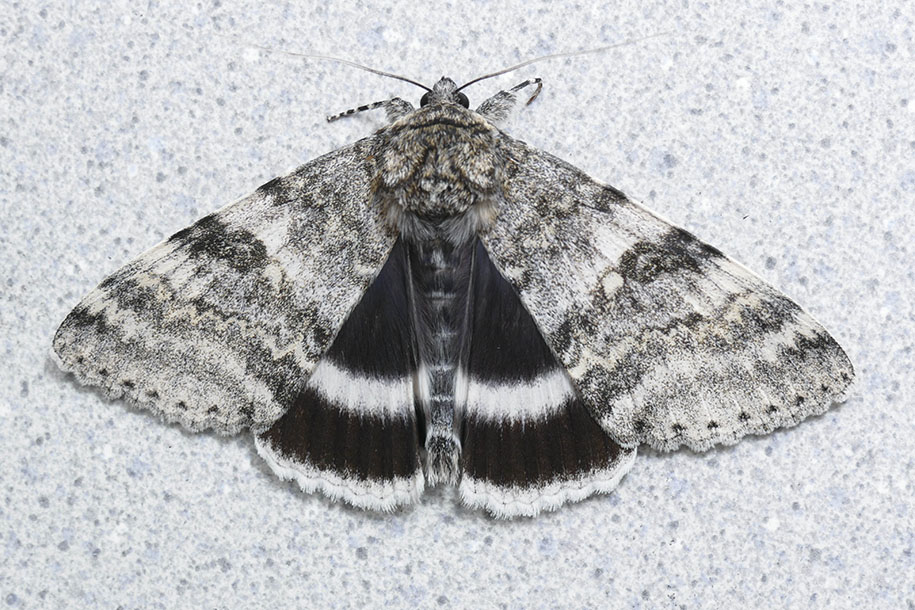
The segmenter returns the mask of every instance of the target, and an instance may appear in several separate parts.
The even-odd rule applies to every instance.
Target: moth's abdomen
[[[425,444],[427,455],[426,477],[430,484],[457,482],[459,471],[460,444],[455,431],[458,418],[456,410],[455,389],[466,325],[464,320],[469,284],[469,271],[472,249],[468,246],[454,246],[443,239],[410,243],[410,262],[414,299],[414,326],[420,364],[418,375],[418,395],[419,407],[425,418]]]

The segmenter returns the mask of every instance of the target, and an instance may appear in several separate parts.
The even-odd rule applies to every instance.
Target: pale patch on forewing
[[[459,488],[462,503],[470,507],[483,509],[498,518],[533,517],[544,511],[553,511],[567,503],[578,502],[596,494],[606,494],[612,492],[631,468],[636,456],[636,449],[623,449],[616,460],[606,468],[592,470],[575,477],[555,480],[547,484],[527,487],[514,486],[510,487],[501,486],[487,481],[472,478],[466,475],[462,478]]]
[[[389,419],[412,416],[414,399],[412,376],[398,379],[382,379],[358,374],[336,366],[328,358],[324,358],[317,365],[307,383],[337,408],[356,414]]]
[[[255,444],[259,454],[278,477],[284,480],[294,480],[302,490],[308,493],[320,492],[332,500],[341,500],[357,508],[389,512],[400,506],[416,503],[422,493],[425,485],[422,469],[418,468],[415,474],[409,477],[397,477],[391,480],[360,479],[343,475],[332,471],[318,469],[312,466],[288,459],[277,453],[259,437],[255,435]]]
[[[555,369],[527,382],[485,383],[469,378],[463,404],[465,415],[488,420],[535,420],[542,419],[561,410],[567,401],[574,396],[574,390],[566,372],[562,369]]]
[[[598,210],[586,207],[582,207],[577,210],[581,217],[577,220],[584,223],[588,230],[593,232],[592,245],[605,259],[604,264],[611,267],[616,265],[625,253],[631,249],[636,243],[646,240],[658,239],[670,228],[640,209],[616,206],[609,210]],[[596,192],[590,193],[592,197],[602,195],[599,188]]]
[[[617,290],[623,286],[624,282],[623,277],[618,273],[614,271],[606,272],[601,282],[601,286],[606,297],[611,298]]]

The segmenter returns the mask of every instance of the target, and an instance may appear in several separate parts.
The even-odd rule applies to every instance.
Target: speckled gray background
[[[0,607],[124,608],[361,606],[707,608],[912,608],[915,604],[915,558],[913,362],[915,185],[915,10],[906,0],[826,3],[763,2],[725,3],[627,1],[565,8],[523,1],[382,4],[374,2],[80,2],[4,2],[0,15],[0,268],[2,272],[0,425]],[[509,126],[510,133],[575,163],[723,249],[798,300],[835,333],[858,367],[857,390],[845,405],[799,427],[701,455],[644,453],[616,492],[530,521],[497,522],[454,505],[450,492],[435,491],[414,509],[390,516],[367,514],[307,496],[270,475],[248,439],[190,435],[74,385],[46,357],[51,334],[76,301],[112,270],[176,230],[298,164],[373,131],[383,118],[377,114],[326,125],[324,115],[395,94],[418,100],[418,89],[338,65],[263,53],[244,44],[339,55],[430,82],[446,73],[461,81],[539,54],[612,43],[660,32],[670,34],[595,56],[544,63],[468,89],[472,102],[532,75],[545,78],[545,92]]]

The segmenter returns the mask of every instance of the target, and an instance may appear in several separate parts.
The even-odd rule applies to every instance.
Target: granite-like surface
[[[613,4],[504,2],[401,3],[85,2],[5,2],[0,13],[0,346],[0,608],[103,608],[402,606],[416,607],[903,608],[915,606],[913,346],[915,339],[915,67],[912,4],[903,0],[862,3],[725,3],[621,1]],[[643,453],[616,493],[530,520],[500,522],[456,506],[449,491],[428,492],[422,505],[392,516],[370,515],[303,494],[269,474],[248,437],[193,436],[82,388],[57,371],[47,355],[51,335],[70,308],[108,273],[180,227],[299,164],[370,132],[382,122],[380,113],[326,125],[324,115],[396,94],[418,101],[419,89],[338,65],[261,52],[243,43],[347,57],[431,83],[445,73],[461,81],[539,54],[607,44],[659,32],[669,35],[597,55],[545,63],[468,88],[472,103],[532,75],[545,78],[545,92],[509,126],[510,133],[572,162],[713,243],[796,298],[833,332],[858,366],[857,388],[847,404],[796,428],[700,455]]]

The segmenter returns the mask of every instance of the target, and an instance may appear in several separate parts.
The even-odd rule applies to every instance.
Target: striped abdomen
[[[434,239],[409,244],[409,253],[413,302],[413,324],[419,364],[417,375],[417,405],[424,417],[425,425],[425,445],[427,452],[427,477],[430,484],[456,482],[459,477],[460,442],[456,433],[459,414],[456,405],[456,382],[466,338],[468,293],[472,251],[471,243],[455,246],[444,240]]]

